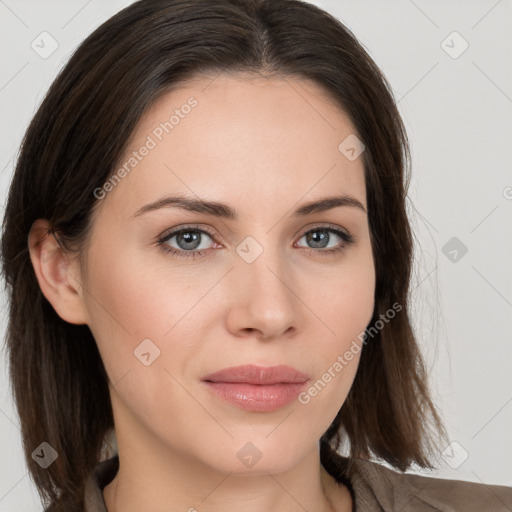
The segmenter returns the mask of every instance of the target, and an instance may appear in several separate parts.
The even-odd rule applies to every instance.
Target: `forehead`
[[[123,176],[107,195],[108,205],[124,210],[123,215],[129,216],[135,207],[166,193],[177,192],[205,199],[233,201],[248,205],[253,201],[295,203],[304,195],[314,196],[337,192],[354,194],[365,205],[364,171],[362,159],[348,160],[338,149],[339,144],[355,131],[348,117],[325,89],[312,81],[294,77],[268,78],[241,74],[199,77],[163,94],[142,116],[117,167]]]

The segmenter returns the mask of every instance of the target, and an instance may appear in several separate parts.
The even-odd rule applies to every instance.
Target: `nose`
[[[230,299],[227,320],[227,326],[230,332],[239,337],[245,337],[249,336],[269,340],[291,335],[299,329],[305,312],[301,311],[300,286],[294,276],[292,269],[278,249],[272,250],[266,248],[255,260],[249,263],[243,256],[236,256],[234,263],[234,268],[228,275],[228,282]]]

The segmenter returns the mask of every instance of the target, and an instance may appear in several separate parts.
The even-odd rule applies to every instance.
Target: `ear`
[[[83,295],[84,291],[81,282],[78,259],[61,247],[56,238],[56,234],[52,233],[50,224],[45,219],[38,219],[33,224],[29,233],[28,242],[31,261],[42,292],[62,319],[73,324],[88,324],[88,318]]]

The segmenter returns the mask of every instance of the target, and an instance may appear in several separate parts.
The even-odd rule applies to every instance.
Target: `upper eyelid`
[[[192,231],[196,231],[203,232],[207,234],[212,237],[212,238],[216,236],[216,232],[208,230],[203,227],[192,225],[184,225],[186,226],[176,228],[176,229],[172,228],[168,230],[164,231],[164,233],[157,238],[162,239],[167,239],[173,237],[181,232],[189,230]]]

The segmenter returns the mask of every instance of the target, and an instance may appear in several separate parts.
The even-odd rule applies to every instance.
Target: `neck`
[[[167,452],[156,458],[149,458],[146,451],[139,454],[134,446],[120,444],[118,440],[120,466],[117,475],[104,489],[103,494],[108,512],[133,512],[141,510],[151,510],[155,512],[204,512],[231,512],[235,511],[256,512],[263,510],[297,512],[312,510],[323,512],[351,512],[352,500],[348,489],[337,482],[321,465],[318,450],[312,450],[295,466],[280,474],[238,475],[232,472],[224,474],[211,467],[206,467],[196,460]]]

